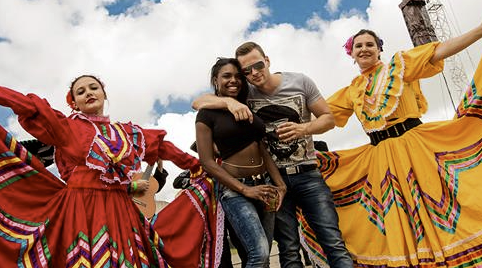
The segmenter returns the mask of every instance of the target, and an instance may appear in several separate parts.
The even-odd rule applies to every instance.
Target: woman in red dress
[[[102,82],[94,76],[84,75],[74,79],[67,95],[68,104],[75,112],[67,117],[62,113],[51,108],[47,101],[33,94],[24,95],[8,88],[0,87],[0,105],[9,107],[15,112],[22,127],[43,143],[55,146],[55,160],[63,182],[51,174],[6,131],[0,127],[0,224],[0,259],[3,267],[168,267],[212,267],[215,261],[215,210],[209,201],[213,192],[211,181],[203,176],[197,159],[182,151],[164,139],[166,132],[162,130],[147,130],[131,123],[112,123],[104,113],[104,103],[107,97]],[[141,161],[153,165],[159,158],[172,161],[181,168],[188,169],[199,178],[196,183],[149,223],[132,201],[127,190],[133,174],[141,171]]]

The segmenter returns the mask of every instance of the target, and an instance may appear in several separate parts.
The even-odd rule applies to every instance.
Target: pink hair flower
[[[347,55],[351,56],[352,51],[353,47],[353,36],[350,36],[347,40],[345,44],[343,46],[347,54]]]

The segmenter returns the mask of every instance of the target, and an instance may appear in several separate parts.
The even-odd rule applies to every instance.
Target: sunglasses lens
[[[258,71],[259,71],[265,68],[265,63],[263,61],[259,61],[247,67],[242,69],[242,71],[246,76],[251,74],[253,68],[254,69]]]
[[[252,65],[252,69],[253,68],[259,71],[260,70],[264,69],[265,67],[265,65],[263,61],[260,61]]]

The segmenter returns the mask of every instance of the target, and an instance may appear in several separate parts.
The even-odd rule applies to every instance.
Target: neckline
[[[378,61],[378,62],[369,68],[364,70],[360,70],[361,74],[365,75],[369,73],[371,73],[375,70],[384,63],[382,61]]]
[[[92,115],[81,113],[80,114],[85,117],[89,120],[93,122],[99,122],[108,123],[110,122],[110,118],[107,114],[106,116]]]

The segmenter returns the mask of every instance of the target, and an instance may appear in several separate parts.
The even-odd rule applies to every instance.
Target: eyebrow
[[[91,83],[87,85],[89,87],[96,84],[95,82]],[[84,86],[77,88],[76,92],[78,92],[79,89],[84,89]]]

